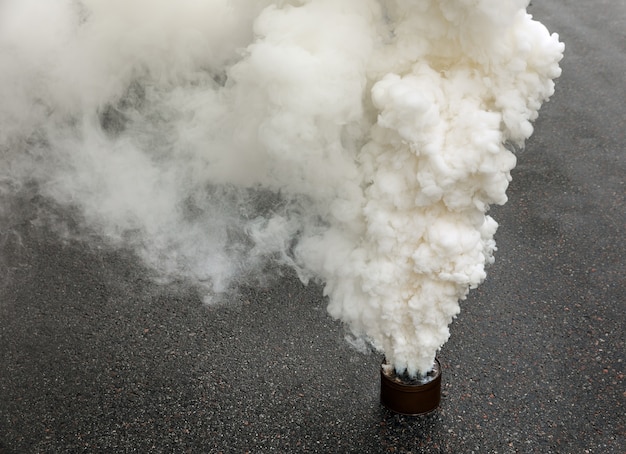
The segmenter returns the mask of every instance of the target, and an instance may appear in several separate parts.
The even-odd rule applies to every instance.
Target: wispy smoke
[[[162,277],[188,279],[205,286],[208,299],[272,259],[295,268],[304,282],[315,278],[325,283],[329,312],[383,351],[395,368],[413,375],[430,370],[436,352],[449,337],[448,327],[466,293],[485,279],[485,266],[493,261],[495,221],[485,214],[491,204],[502,204],[516,157],[503,144],[524,144],[541,104],[552,95],[564,46],[526,13],[524,0],[181,0],[6,0],[0,1],[0,185],[4,194],[35,181],[44,197],[78,210],[87,227],[114,241],[134,248]]]

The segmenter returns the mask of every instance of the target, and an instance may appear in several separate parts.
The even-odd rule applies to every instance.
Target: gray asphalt
[[[463,303],[461,314],[451,327],[452,337],[439,354],[443,370],[443,396],[440,408],[432,416],[415,418],[395,415],[379,406],[379,354],[360,352],[346,343],[344,328],[327,316],[321,286],[303,287],[288,270],[268,285],[240,289],[227,305],[205,307],[193,290],[182,284],[158,287],[129,251],[113,250],[92,239],[80,241],[49,227],[62,218],[72,230],[72,214],[37,195],[36,188],[26,187],[16,196],[2,198],[0,252],[0,453],[123,452],[263,453],[267,452],[454,453],[626,453],[626,322],[626,216],[625,187],[626,3],[617,1],[534,1],[529,11],[567,44],[556,95],[542,110],[535,134],[519,154],[507,205],[491,209],[500,226],[496,237],[499,250],[486,282]]]

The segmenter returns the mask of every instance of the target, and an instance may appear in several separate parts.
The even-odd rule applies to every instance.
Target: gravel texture
[[[498,223],[496,264],[490,268],[487,281],[462,304],[462,313],[451,326],[452,336],[439,355],[443,371],[442,402],[438,411],[427,417],[405,417],[392,414],[379,404],[379,355],[360,351],[346,342],[343,326],[328,317],[320,286],[303,287],[288,270],[266,286],[243,287],[222,306],[204,306],[193,289],[184,285],[156,286],[132,254],[100,245],[96,239],[78,241],[49,227],[64,218],[70,232],[72,215],[37,196],[35,188],[25,188],[17,198],[2,199],[0,253],[0,453],[123,452],[264,453],[268,452],[373,453],[626,453],[626,345],[625,143],[626,3],[613,1],[576,2],[534,1],[530,11],[566,42],[566,56],[554,99],[543,108],[533,137],[519,154],[507,205],[491,210]]]

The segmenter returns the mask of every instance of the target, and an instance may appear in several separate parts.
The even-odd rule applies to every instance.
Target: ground
[[[626,279],[625,139],[626,5],[615,1],[576,2],[536,0],[528,10],[567,44],[556,94],[541,112],[534,135],[519,155],[507,204],[490,212],[499,223],[497,257],[486,282],[462,303],[462,313],[451,326],[452,337],[438,355],[443,367],[442,401],[439,410],[429,417],[398,417],[379,404],[379,354],[361,352],[346,342],[344,328],[327,315],[321,287],[312,284],[305,288],[290,271],[264,286],[242,288],[225,305],[205,306],[193,290],[182,285],[156,286],[132,254],[90,241],[76,241],[49,229],[40,215],[72,218],[69,213],[36,196],[36,190],[27,188],[2,208],[11,213],[11,234],[3,234],[0,247],[3,275],[0,287],[0,453],[81,452],[242,452],[615,453],[626,453]]]

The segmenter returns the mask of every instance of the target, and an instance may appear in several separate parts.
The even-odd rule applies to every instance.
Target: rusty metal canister
[[[438,360],[436,359],[432,370],[422,382],[415,383],[411,382],[404,382],[393,373],[389,374],[381,366],[381,403],[390,410],[400,414],[414,416],[427,414],[433,412],[439,406],[441,395],[441,366]]]

